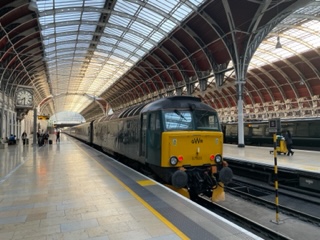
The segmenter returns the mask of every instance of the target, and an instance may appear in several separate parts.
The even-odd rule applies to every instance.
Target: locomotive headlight
[[[222,156],[220,155],[216,155],[215,157],[215,161],[217,164],[221,164],[222,162]]]
[[[176,165],[178,162],[178,158],[176,156],[172,156],[171,158],[170,156],[170,164],[172,165]]]

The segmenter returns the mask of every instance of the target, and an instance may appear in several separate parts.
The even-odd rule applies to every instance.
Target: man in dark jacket
[[[287,156],[290,156],[290,153],[293,157],[294,152],[292,150],[292,145],[293,143],[291,134],[289,130],[287,130],[285,135],[285,139],[288,151],[287,154]]]

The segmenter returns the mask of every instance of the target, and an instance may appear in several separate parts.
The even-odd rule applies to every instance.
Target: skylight
[[[117,0],[113,10],[107,10],[105,6],[105,0],[47,0],[37,2],[45,55],[44,60],[48,63],[49,75],[49,80],[52,84],[52,96],[60,96],[55,99],[55,111],[81,111],[91,103],[93,99],[85,98],[85,94],[99,96],[125,73],[149,51],[153,48],[162,40],[204,1],[196,0],[184,1],[168,0],[164,1],[152,0],[139,1],[129,0]]]

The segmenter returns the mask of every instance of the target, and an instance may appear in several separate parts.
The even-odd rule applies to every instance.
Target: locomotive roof
[[[210,110],[214,110],[213,108],[208,105],[203,103],[200,98],[189,96],[175,96],[171,97],[168,97],[159,99],[146,105],[141,111],[141,113],[142,113],[150,111],[154,111],[166,109],[184,108],[189,109],[195,109]]]
[[[121,111],[116,112],[111,116],[104,117],[96,121],[104,121],[112,119],[120,118],[124,118],[138,115],[141,113],[166,109],[174,109],[178,108],[193,109],[200,109],[205,110],[216,111],[212,107],[202,102],[200,98],[195,97],[191,96],[174,96],[170,97],[167,97],[156,100],[152,102],[136,105],[125,109]]]

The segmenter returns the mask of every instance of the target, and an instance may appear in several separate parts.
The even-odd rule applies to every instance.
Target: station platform
[[[236,145],[228,144],[224,144],[224,157],[226,158],[239,160],[251,162],[257,162],[260,164],[265,164],[269,166],[274,166],[274,155],[273,151],[270,155],[270,151],[275,150],[271,147],[267,147],[247,146],[240,148]],[[316,173],[320,173],[320,168],[319,151],[313,151],[293,149],[294,154],[289,156],[282,154],[277,154],[277,164],[279,167],[283,167],[291,169],[297,169]]]
[[[217,215],[201,207],[167,188],[128,168],[98,151],[62,133],[60,142],[42,146],[16,144],[0,150],[0,164],[1,168],[0,183],[0,240],[22,239],[26,240],[79,239],[105,240],[126,239],[134,240],[149,239],[163,240],[188,239],[260,239],[260,238]]]

